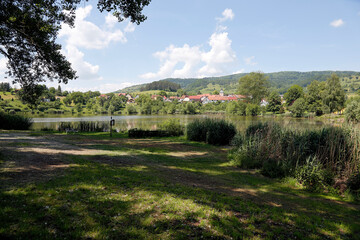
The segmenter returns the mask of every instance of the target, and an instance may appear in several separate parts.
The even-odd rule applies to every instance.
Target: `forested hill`
[[[306,72],[284,71],[285,72],[265,73],[265,75],[269,77],[269,80],[271,84],[271,87],[277,90],[281,93],[284,93],[291,86],[295,84],[305,87],[313,80],[324,81],[329,77],[330,77],[332,73],[336,73],[341,79],[350,79],[357,76],[360,83],[360,72],[350,71],[316,71]],[[175,83],[180,84],[180,86],[188,92],[200,92],[204,93],[207,92],[211,92],[215,90],[223,89],[226,93],[234,93],[236,90],[236,86],[238,82],[239,78],[247,74],[248,73],[239,73],[241,74],[236,74],[218,77],[196,78],[180,79],[182,78],[168,78],[163,80]],[[123,89],[116,91],[117,92],[138,92],[147,85],[146,84],[142,84]]]

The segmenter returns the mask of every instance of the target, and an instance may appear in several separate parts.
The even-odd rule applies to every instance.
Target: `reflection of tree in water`
[[[208,117],[211,118],[224,119],[233,123],[239,131],[244,131],[252,124],[262,122],[275,122],[286,128],[290,128],[299,130],[308,129],[319,129],[326,125],[336,125],[340,123],[335,120],[318,120],[306,118],[302,118],[298,119],[290,117],[261,116],[257,117],[248,117],[232,115],[218,114],[210,114],[206,115],[150,115],[152,116],[137,115],[133,117],[125,116],[115,116],[115,127],[116,131],[126,131],[133,128],[148,130],[154,130],[158,129],[160,124],[169,119],[179,119],[181,124],[185,126],[196,119]],[[33,124],[32,128],[38,130],[45,128],[57,130],[60,122],[66,121],[66,118],[59,118],[57,122],[38,122]],[[71,122],[74,123],[76,118],[72,117]],[[107,118],[106,116],[104,121],[108,122]]]

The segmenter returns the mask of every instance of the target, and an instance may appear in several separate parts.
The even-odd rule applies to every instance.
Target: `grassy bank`
[[[0,158],[0,238],[63,239],[67,238],[116,239],[200,239],[205,238],[228,239],[244,238],[257,239],[357,239],[360,235],[360,206],[343,200],[338,196],[327,193],[308,193],[290,179],[280,181],[263,177],[255,170],[241,170],[228,164],[227,149],[202,143],[197,143],[174,137],[161,139],[129,139],[123,135],[115,133],[111,140],[106,133],[90,133],[74,135],[54,134],[32,134],[30,139],[28,133],[19,133],[8,132],[0,134],[1,153]]]

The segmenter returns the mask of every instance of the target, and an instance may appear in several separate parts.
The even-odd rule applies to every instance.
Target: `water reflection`
[[[334,124],[333,120],[326,119],[322,120],[308,119],[299,119],[288,117],[275,117],[271,116],[259,117],[247,117],[230,115],[220,114],[214,114],[208,115],[130,115],[112,116],[115,121],[115,129],[118,131],[122,131],[134,128],[149,129],[154,130],[158,128],[161,123],[171,118],[179,119],[181,124],[185,126],[190,122],[196,119],[208,117],[215,118],[224,119],[235,124],[238,130],[243,131],[252,123],[273,121],[278,123],[282,126],[288,128],[290,127],[294,129],[308,129],[319,128],[329,124]],[[110,122],[110,116],[79,116],[77,117],[71,116],[69,117],[60,117],[38,118],[33,118],[34,123],[32,128],[36,130],[43,129],[41,128],[57,129],[60,122],[72,122],[87,121]]]

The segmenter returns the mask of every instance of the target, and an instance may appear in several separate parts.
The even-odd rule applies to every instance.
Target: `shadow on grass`
[[[23,169],[24,172],[38,176],[31,181],[15,181],[21,176],[22,170],[1,172],[0,209],[0,238],[46,238],[57,239],[72,238],[151,239],[248,238],[298,238],[303,239],[330,238],[355,239],[360,236],[359,210],[348,205],[312,197],[294,188],[290,194],[269,187],[274,181],[252,174],[245,174],[235,169],[218,166],[227,160],[216,157],[212,158],[212,152],[208,151],[206,156],[190,158],[168,157],[166,152],[154,152],[143,150],[129,150],[135,156],[110,156],[106,154],[54,154],[34,152],[17,152],[13,149],[16,156],[31,155],[33,160],[30,165],[42,159],[49,159],[48,164],[59,162],[68,166],[62,170],[62,176],[53,168],[42,167]],[[8,160],[8,153],[1,157],[6,164]],[[41,176],[45,168],[50,175]],[[121,147],[112,151],[123,151]],[[19,165],[22,159],[16,159]]]

